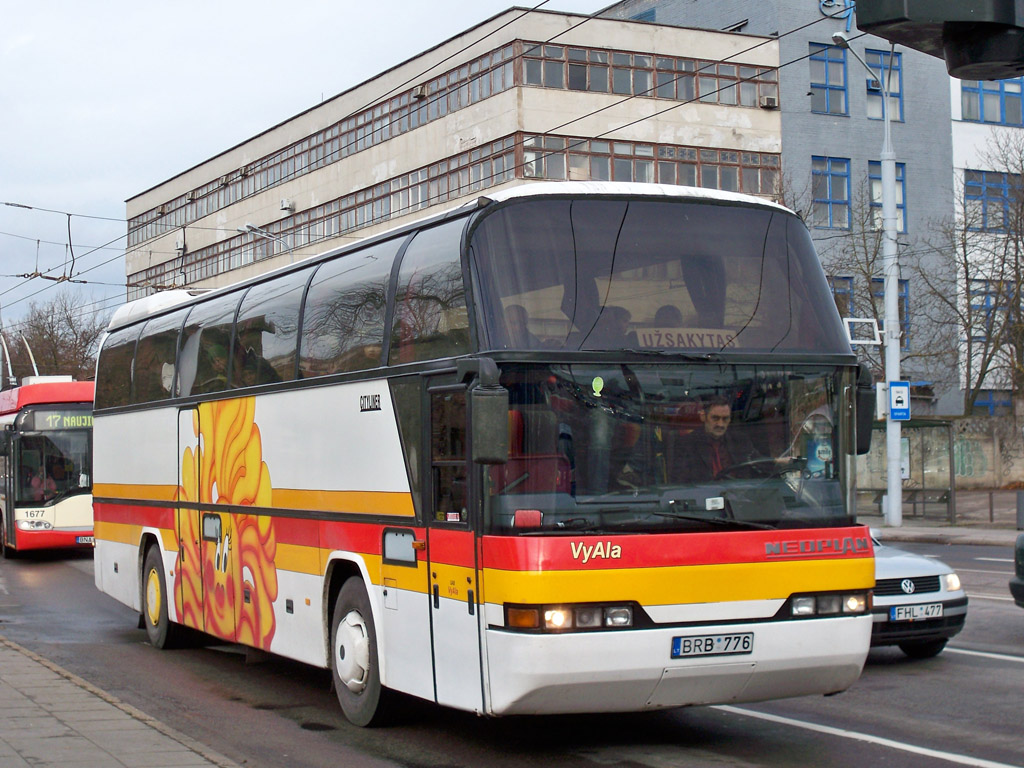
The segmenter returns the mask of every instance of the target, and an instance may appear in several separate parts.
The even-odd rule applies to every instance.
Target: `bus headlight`
[[[53,524],[48,521],[39,519],[34,519],[32,520],[17,520],[16,525],[19,530],[33,531],[42,530],[49,530],[53,528]]]
[[[807,617],[862,614],[870,610],[870,592],[856,592],[854,593],[828,593],[824,594],[795,596],[790,599],[790,616],[795,617]]]
[[[505,606],[506,627],[513,629],[555,632],[629,628],[633,626],[633,609],[632,605],[615,604],[578,605]]]

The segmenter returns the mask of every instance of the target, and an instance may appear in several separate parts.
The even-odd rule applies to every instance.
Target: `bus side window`
[[[468,502],[466,461],[467,429],[466,390],[446,390],[431,393],[431,458],[433,481],[433,516],[435,521],[460,523],[467,521],[467,506]]]
[[[95,404],[97,408],[115,407],[129,404],[131,400],[133,366],[136,344],[140,331],[140,326],[136,325],[113,332],[105,340],[99,356],[98,372],[95,393]]]
[[[241,303],[235,327],[235,350],[231,356],[235,365],[231,373],[231,387],[238,387],[288,381],[294,379],[299,312],[302,296],[312,271],[310,268],[253,286],[246,294]]]
[[[135,363],[135,385],[132,401],[138,403],[150,402],[171,397],[174,381],[176,357],[179,331],[187,310],[180,310],[169,315],[151,320],[144,327],[137,348]]]
[[[380,367],[385,331],[385,314],[388,285],[395,255],[402,240],[391,240],[322,264],[309,286],[303,316],[299,371],[302,378]]]
[[[392,328],[389,361],[390,365],[453,356],[470,351],[467,309],[460,254],[460,240],[466,219],[458,219],[445,224],[419,232],[406,251],[401,264],[396,295],[395,317]]]
[[[181,350],[179,356],[179,395],[184,397],[190,395],[217,392],[227,388],[228,367],[232,325],[240,297],[238,293],[232,293],[208,303],[194,306],[187,319],[182,336]]]

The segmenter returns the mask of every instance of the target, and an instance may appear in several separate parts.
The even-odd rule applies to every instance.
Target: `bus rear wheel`
[[[373,726],[382,724],[387,716],[388,692],[381,686],[375,628],[368,596],[361,579],[357,577],[350,577],[344,583],[336,599],[332,616],[331,643],[333,679],[338,699],[344,714],[349,721],[358,726]]]
[[[153,545],[148,548],[145,556],[142,577],[142,610],[145,628],[149,640],[154,647],[161,649],[174,647],[179,634],[177,627],[171,623],[168,617],[168,601],[170,597],[167,590],[162,559],[158,546]]]

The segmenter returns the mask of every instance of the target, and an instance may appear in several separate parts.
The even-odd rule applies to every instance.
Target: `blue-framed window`
[[[880,161],[869,161],[869,177],[871,215],[874,226],[879,229],[883,227],[882,212],[882,189],[881,166]],[[904,163],[896,163],[896,201],[897,231],[907,233],[906,198],[906,172]]]
[[[850,276],[828,276],[828,283],[833,295],[834,300],[839,314],[841,318],[855,317],[853,292],[854,282],[854,278]]]
[[[979,415],[986,411],[988,416],[1007,416],[1012,415],[1012,392],[1008,390],[996,390],[987,389],[979,390],[974,405],[974,415]]]
[[[814,43],[810,43],[810,72],[811,110],[816,113],[844,115],[848,114],[846,50],[837,46]]]
[[[962,80],[961,85],[962,107],[962,120],[1016,126],[1024,126],[1024,111],[1022,111],[1022,86],[1024,79],[1019,77],[1000,81],[978,81]]]
[[[890,121],[904,121],[903,98],[902,53],[896,53],[891,56],[889,52],[867,49],[865,53],[865,61],[873,71],[882,75],[884,72],[884,80],[871,78],[866,79],[867,118],[883,120],[883,91],[881,87],[882,81],[886,84],[889,95]]]
[[[969,305],[971,316],[971,339],[980,342],[986,341],[991,333],[998,305],[996,291],[997,285],[991,281],[983,279],[969,279],[968,287],[969,295]]]
[[[909,281],[905,279],[898,279],[898,307],[901,336],[901,348],[906,351],[910,349],[910,332]],[[884,278],[871,278],[872,296],[884,302]],[[880,327],[884,332],[884,319],[879,323]]]
[[[970,230],[1000,232],[1005,231],[1006,222],[1008,217],[1011,194],[1021,194],[1022,180],[1019,175],[995,171],[984,171],[967,169],[964,173],[964,214],[966,227]]]
[[[819,228],[850,229],[850,158],[840,158],[812,156],[812,208],[811,217],[813,226]]]

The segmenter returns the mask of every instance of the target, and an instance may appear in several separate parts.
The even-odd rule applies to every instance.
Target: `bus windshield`
[[[18,417],[17,426],[21,433],[18,438],[17,471],[15,478],[17,504],[34,504],[45,503],[73,494],[91,492],[91,429],[83,428],[65,429],[52,427],[69,422],[91,427],[91,413],[87,410],[64,409],[51,411],[34,409],[25,411]]]
[[[836,420],[853,385],[852,371],[840,367],[781,365],[503,364],[502,382],[510,392],[510,449],[508,462],[485,470],[485,521],[491,533],[606,532],[844,526],[853,522],[845,503],[849,451]]]
[[[805,225],[784,209],[713,200],[676,199],[550,199],[511,201],[485,213],[470,235],[471,258],[480,292],[479,324],[482,349],[595,350],[626,349],[669,352],[776,351],[850,354],[850,348]]]

